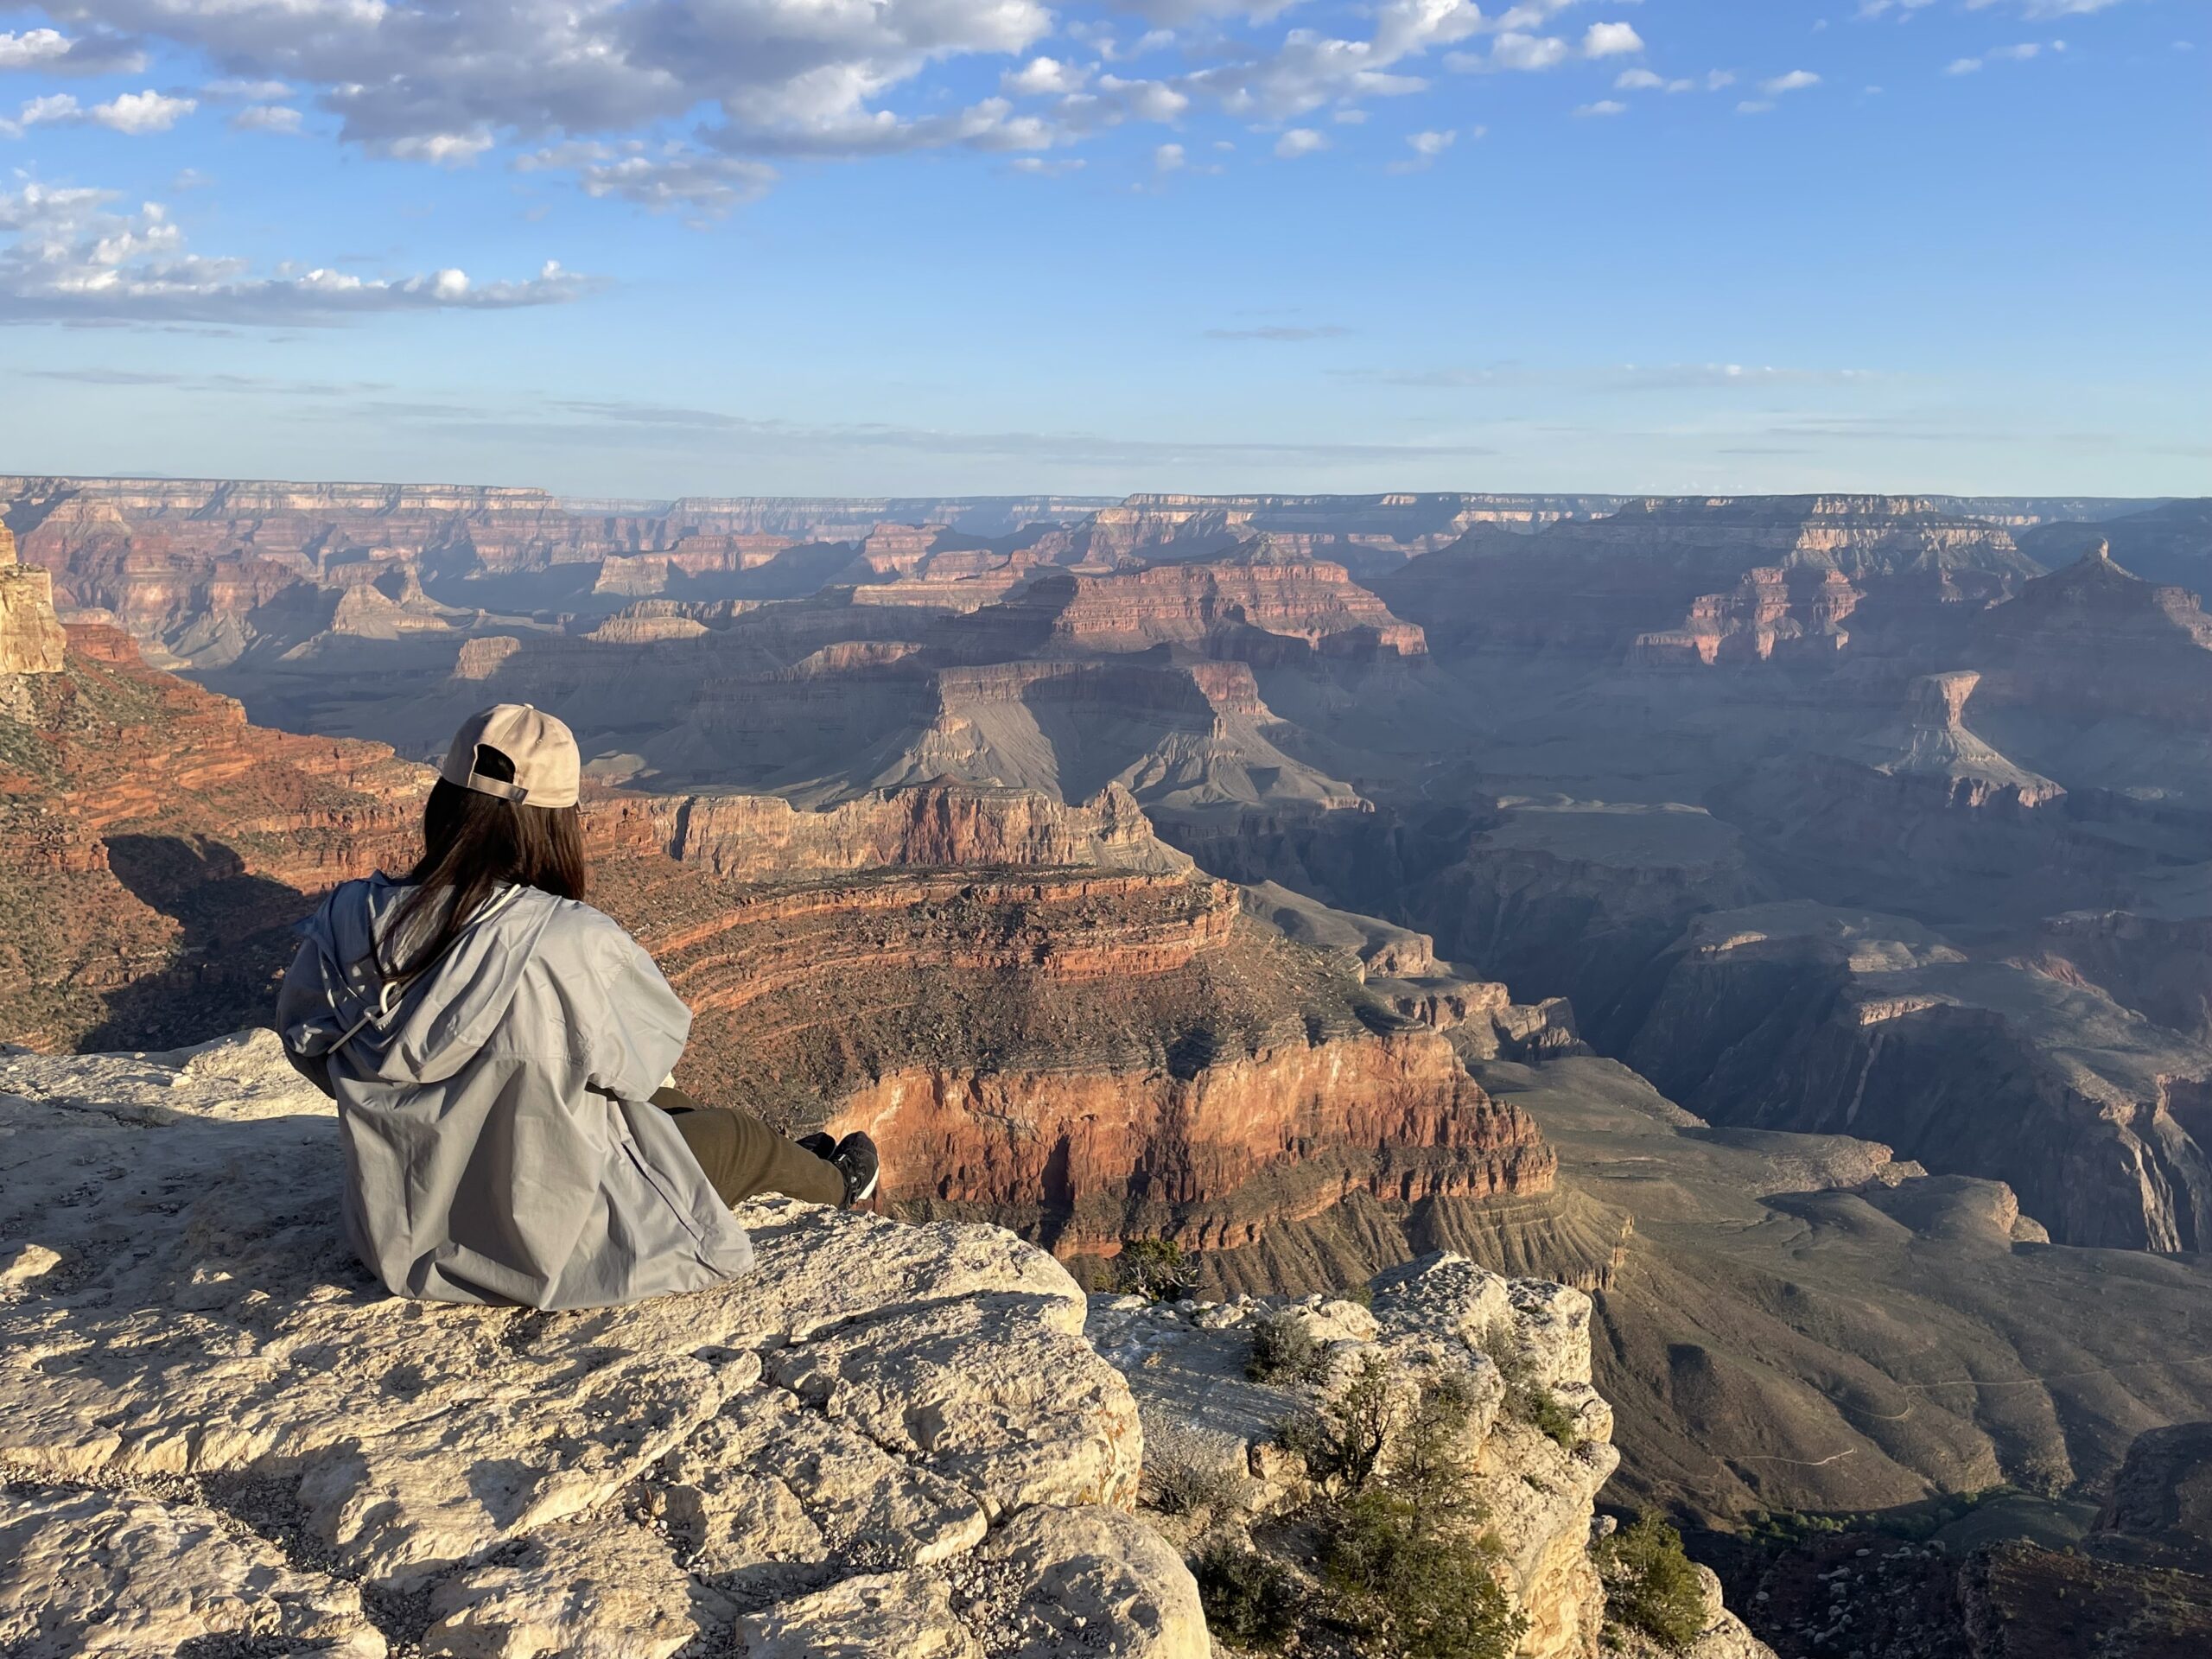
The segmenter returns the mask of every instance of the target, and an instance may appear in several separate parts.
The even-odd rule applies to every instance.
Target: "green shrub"
[[[1424,1383],[1396,1439],[1389,1474],[1390,1487],[1437,1522],[1480,1519],[1480,1507],[1472,1497],[1472,1450],[1466,1431],[1477,1397],[1471,1381],[1463,1375],[1453,1374]]]
[[[1459,1531],[1442,1529],[1410,1498],[1377,1485],[1361,1492],[1337,1508],[1326,1529],[1322,1553],[1324,1581],[1338,1599],[1340,1616],[1364,1638],[1363,1651],[1393,1659],[1509,1659],[1528,1626],[1488,1568],[1481,1548]]]
[[[1287,1383],[1315,1380],[1323,1368],[1323,1354],[1303,1319],[1286,1311],[1258,1319],[1252,1325],[1252,1350],[1246,1366],[1246,1378],[1255,1382]]]
[[[1216,1540],[1203,1550],[1192,1566],[1210,1631],[1245,1647],[1270,1650],[1280,1649],[1297,1629],[1306,1611],[1306,1595],[1296,1575],[1281,1563],[1254,1550],[1224,1540]]]
[[[1116,1259],[1116,1286],[1120,1294],[1139,1295],[1154,1301],[1181,1300],[1190,1295],[1196,1284],[1195,1270],[1186,1261],[1179,1243],[1171,1238],[1137,1238],[1125,1240]]]
[[[1686,1555],[1679,1532],[1656,1513],[1645,1512],[1630,1526],[1601,1541],[1596,1554],[1606,1586],[1608,1616],[1676,1652],[1687,1648],[1702,1630],[1705,1620],[1704,1593],[1694,1565]]]
[[[1242,1510],[1243,1483],[1236,1474],[1218,1466],[1201,1466],[1174,1457],[1148,1451],[1142,1465],[1142,1500],[1162,1514],[1204,1517],[1208,1522]]]
[[[1277,1427],[1278,1442],[1303,1459],[1309,1477],[1327,1491],[1356,1495],[1377,1476],[1396,1414],[1386,1361],[1370,1352],[1340,1392],[1313,1411],[1300,1414]]]
[[[1580,1438],[1577,1421],[1547,1386],[1534,1384],[1514,1390],[1508,1397],[1508,1407],[1514,1414],[1543,1433],[1562,1448],[1572,1450]]]

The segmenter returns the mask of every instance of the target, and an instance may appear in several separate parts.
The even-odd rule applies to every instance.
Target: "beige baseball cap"
[[[552,808],[575,806],[579,800],[580,753],[571,730],[561,721],[527,704],[500,703],[473,715],[459,728],[439,772],[444,780],[459,787],[533,806]],[[478,750],[486,746],[498,750],[514,763],[512,783],[477,772]]]

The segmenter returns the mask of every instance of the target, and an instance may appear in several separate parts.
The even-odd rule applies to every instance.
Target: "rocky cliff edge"
[[[22,1659],[74,1655],[594,1656],[1035,1656],[1083,1651],[1160,1659],[1205,1655],[1208,1643],[1192,1579],[1173,1550],[1132,1514],[1143,1452],[1139,1414],[1126,1382],[1084,1338],[1084,1298],[1050,1256],[991,1227],[908,1226],[778,1201],[749,1207],[759,1268],[728,1287],[632,1307],[568,1314],[412,1303],[385,1297],[351,1259],[337,1226],[340,1155],[327,1105],[292,1076],[270,1033],[168,1053],[53,1058],[0,1053],[0,1649]]]

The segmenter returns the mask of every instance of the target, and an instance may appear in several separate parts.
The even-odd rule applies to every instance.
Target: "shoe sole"
[[[880,1182],[880,1170],[871,1175],[864,1186],[851,1195],[849,1204],[856,1205],[866,1201],[873,1197]]]

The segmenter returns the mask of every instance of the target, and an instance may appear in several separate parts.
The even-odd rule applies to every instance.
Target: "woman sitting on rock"
[[[728,1206],[762,1192],[844,1206],[868,1198],[877,1185],[877,1153],[866,1135],[787,1141],[747,1113],[697,1105],[672,1087],[671,1070],[686,1044],[691,1016],[642,948],[615,921],[582,903],[586,871],[578,807],[580,752],[564,723],[527,705],[501,704],[472,717],[456,735],[425,808],[423,856],[402,882],[379,874],[340,886],[301,929],[303,942],[279,993],[278,1025],[293,1065],[337,1103],[347,1167],[344,1218],[353,1248],[393,1293],[438,1300],[564,1308],[619,1303],[718,1283],[750,1266],[751,1247]]]

